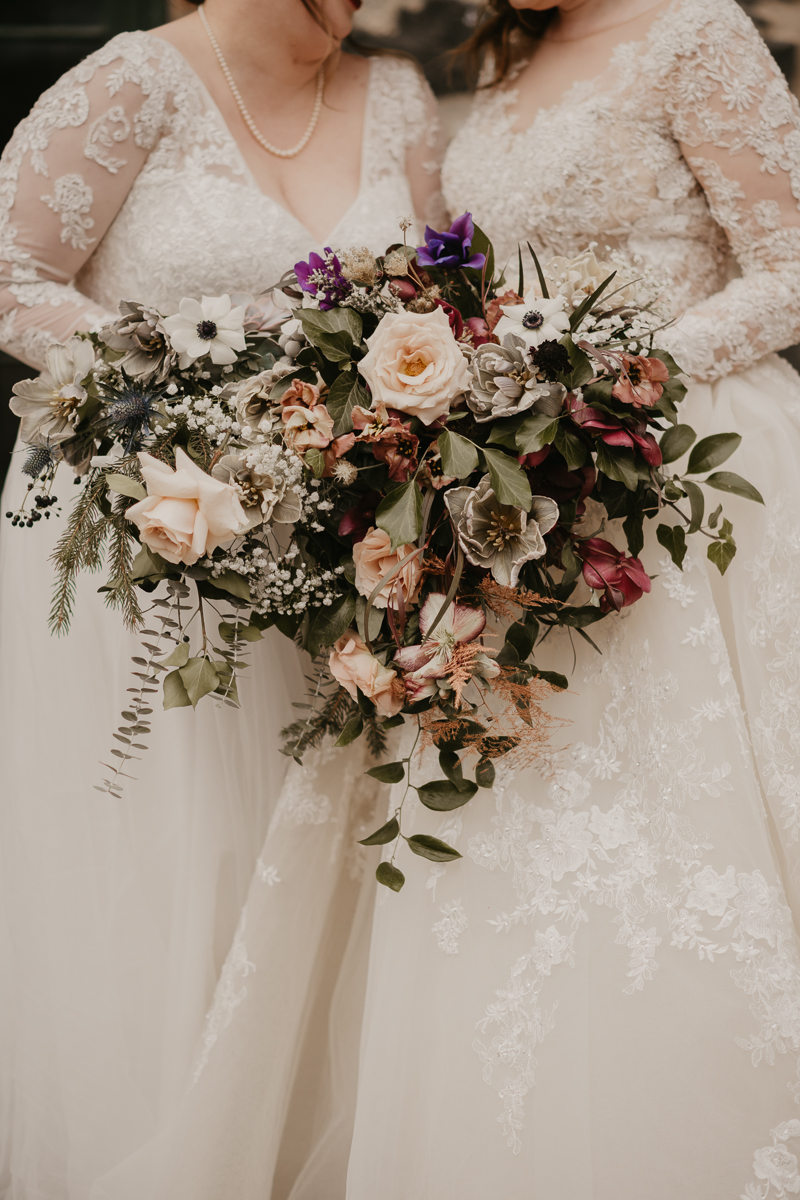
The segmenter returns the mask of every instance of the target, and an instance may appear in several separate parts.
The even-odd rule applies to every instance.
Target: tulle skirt
[[[548,639],[537,661],[570,677],[570,692],[549,698],[553,712],[569,719],[537,766],[499,771],[496,784],[450,815],[406,804],[405,832],[428,832],[455,844],[463,858],[442,866],[399,852],[407,883],[399,895],[374,887],[376,852],[353,846],[399,799],[365,780],[363,750],[323,751],[304,768],[289,768],[212,1001],[190,1057],[186,1029],[185,1088],[173,1087],[155,1134],[126,1157],[110,1145],[107,1171],[95,1178],[90,1200],[375,1200],[639,1200],[766,1200],[799,1192],[800,965],[796,933],[800,912],[800,702],[800,378],[773,356],[741,375],[691,389],[681,415],[699,434],[736,429],[745,440],[728,465],[760,487],[765,507],[721,495],[739,550],[724,579],[717,577],[696,537],[680,573],[648,528],[643,558],[654,583],[650,597],[592,630],[601,653],[564,633]],[[50,852],[36,880],[50,891],[50,872],[79,888],[61,842],[37,827]],[[43,1045],[37,1065],[69,1089],[80,1079],[79,1063],[53,1060]],[[131,990],[143,987],[132,950],[108,938]],[[94,923],[123,912],[115,871],[113,898],[95,900]],[[439,771],[430,754],[414,764],[416,782]],[[42,961],[33,905],[26,948]],[[17,808],[35,779],[28,765]],[[70,974],[89,968],[73,952]]]

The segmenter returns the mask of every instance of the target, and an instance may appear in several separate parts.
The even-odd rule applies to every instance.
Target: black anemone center
[[[197,326],[197,333],[200,338],[204,340],[213,340],[217,335],[217,326],[213,321],[207,320],[202,320]]]
[[[522,324],[524,328],[531,330],[540,329],[544,322],[544,318],[540,312],[532,310],[525,313],[522,319]]]
[[[634,364],[628,364],[627,371],[628,378],[632,386],[637,387],[642,381],[642,372],[638,365]]]

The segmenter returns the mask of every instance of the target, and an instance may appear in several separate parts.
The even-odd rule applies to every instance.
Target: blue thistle
[[[55,448],[48,445],[32,446],[22,468],[23,473],[35,480],[46,474],[52,474],[55,468],[57,460]]]
[[[123,444],[125,454],[129,454],[140,447],[144,439],[149,436],[151,431],[150,424],[153,406],[164,394],[164,387],[152,387],[146,390],[141,383],[131,379],[122,369],[122,385],[116,388],[105,385],[104,396],[106,403],[105,427],[108,433]]]

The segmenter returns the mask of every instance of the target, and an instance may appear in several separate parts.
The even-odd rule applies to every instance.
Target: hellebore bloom
[[[622,353],[619,357],[620,377],[612,389],[612,394],[618,399],[635,407],[652,407],[659,399],[663,392],[662,384],[669,379],[669,371],[665,364],[658,359],[641,356],[634,356]]]
[[[583,562],[583,576],[589,587],[603,593],[600,599],[600,608],[604,613],[630,606],[651,590],[651,582],[640,560],[626,555],[604,539],[592,538],[575,546],[575,552]]]
[[[369,491],[364,494],[359,502],[343,515],[338,526],[338,533],[340,537],[350,537],[354,544],[363,540],[367,533],[374,524],[374,517],[376,508],[381,499],[380,493],[373,491]]]
[[[557,523],[559,514],[558,506],[551,498],[533,495],[530,512],[500,502],[490,485],[490,478],[486,474],[475,489],[468,487],[455,488],[445,493],[445,502],[456,530],[459,542],[468,560],[475,565],[490,570],[496,581],[505,586],[515,587],[521,569],[526,561],[543,557],[546,552],[544,537]]]
[[[591,433],[597,434],[605,444],[612,446],[638,449],[647,464],[651,466],[659,466],[662,461],[662,454],[653,434],[647,431],[645,419],[636,420],[631,424],[625,423],[613,415],[586,405],[572,394],[567,400],[567,405],[574,422]]]
[[[425,245],[417,248],[417,259],[421,266],[455,269],[468,268],[481,269],[484,265],[486,256],[481,253],[472,254],[471,250],[474,233],[474,225],[470,212],[465,212],[452,223],[449,232],[436,232],[426,225],[425,234]]]
[[[379,401],[374,411],[366,410],[356,405],[352,411],[352,418],[358,441],[371,444],[375,458],[387,465],[390,480],[405,483],[417,467],[418,437],[410,432],[411,422],[402,422],[395,412],[391,412]]]
[[[335,307],[352,291],[352,285],[343,272],[341,264],[330,247],[324,247],[324,258],[314,252],[310,253],[308,262],[297,262],[294,267],[298,282],[302,290],[318,298],[320,310],[326,311]]]
[[[394,656],[394,662],[406,673],[404,679],[408,700],[413,701],[434,695],[439,689],[434,681],[447,679],[452,689],[459,694],[468,680],[463,674],[476,675],[488,681],[499,674],[499,667],[488,657],[495,652],[484,648],[465,654],[459,648],[477,639],[485,628],[486,618],[482,610],[452,602],[428,639],[428,631],[447,598],[441,593],[430,593],[420,611],[420,632],[422,640],[420,645],[401,647]]]

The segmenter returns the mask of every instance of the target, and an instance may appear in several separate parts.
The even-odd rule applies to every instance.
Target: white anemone
[[[562,295],[546,300],[536,296],[535,289],[531,289],[525,296],[522,304],[501,306],[503,315],[493,330],[502,343],[506,334],[512,333],[521,338],[528,349],[539,346],[543,341],[559,340],[569,328],[569,320],[565,311],[566,301]]]
[[[245,311],[242,306],[232,307],[231,297],[227,294],[217,297],[203,296],[200,302],[188,296],[181,300],[178,313],[165,319],[164,324],[172,346],[180,354],[180,367],[184,369],[197,359],[209,354],[214,364],[234,364],[237,359],[237,353],[247,348],[243,328]]]

